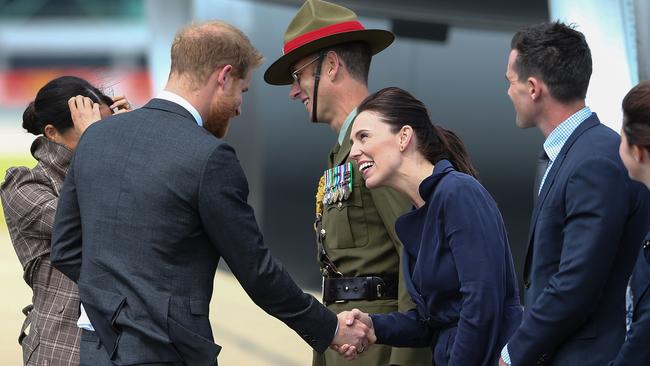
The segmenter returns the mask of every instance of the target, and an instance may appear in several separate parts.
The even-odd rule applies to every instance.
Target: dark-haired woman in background
[[[650,365],[650,291],[650,231],[642,244],[636,264],[630,280],[628,297],[628,321],[629,327],[625,341],[616,358],[610,365]],[[631,178],[640,182],[650,189],[650,81],[644,81],[630,90],[622,102],[623,112],[623,122],[619,152],[622,160],[628,171]]]
[[[348,321],[357,318],[374,328],[378,343],[401,347],[432,347],[435,365],[496,365],[501,349],[520,322],[522,311],[519,301],[516,278],[506,232],[501,215],[494,200],[475,178],[476,173],[470,162],[463,143],[454,133],[432,124],[425,106],[410,94],[398,88],[386,88],[368,97],[358,108],[359,113],[352,128],[351,137],[353,142],[350,157],[357,161],[368,188],[388,186],[407,195],[416,208],[396,221],[396,231],[404,246],[402,263],[407,288],[416,305],[415,309],[405,313],[374,314],[369,316],[355,309],[348,316]],[[343,345],[338,351],[349,356],[351,347]]]
[[[4,181],[0,187],[0,195],[12,243],[24,270],[24,279],[33,291],[32,304],[23,310],[27,317],[22,328],[19,341],[23,349],[23,361],[25,365],[78,365],[80,361],[79,355],[80,331],[76,324],[79,317],[79,297],[76,285],[51,265],[49,259],[50,241],[59,192],[75,148],[81,135],[90,124],[112,114],[112,110],[125,111],[131,108],[124,97],[110,98],[86,81],[77,77],[65,76],[51,81],[41,88],[33,102],[29,104],[23,115],[23,127],[29,132],[37,136],[31,147],[31,152],[38,164],[32,169],[25,167],[8,168]],[[30,325],[29,335],[24,333]]]

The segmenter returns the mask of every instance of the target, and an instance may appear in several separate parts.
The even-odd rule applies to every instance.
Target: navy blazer
[[[549,171],[533,211],[524,270],[525,310],[522,324],[508,342],[509,355],[513,366],[541,364],[566,365],[605,365],[615,357],[625,337],[625,294],[628,280],[638,253],[641,240],[647,230],[649,208],[647,190],[636,182],[631,181],[618,153],[620,138],[614,131],[600,123],[596,115],[593,114],[576,128],[563,147]]]
[[[404,245],[403,260],[405,284],[417,307],[407,313],[376,314],[372,317],[379,343],[397,346],[421,347],[431,346],[436,366],[455,365],[496,365],[502,346],[520,323],[522,310],[520,305],[514,268],[503,220],[495,202],[486,190],[471,176],[456,171],[446,159],[436,164],[432,175],[424,180],[419,187],[421,197],[427,202],[423,206],[400,217],[396,224],[397,233]]]
[[[264,244],[251,207],[247,203],[248,187],[246,178],[233,149],[198,125],[189,112],[177,104],[162,99],[154,99],[142,108],[125,114],[116,115],[91,125],[81,138],[60,195],[53,236],[51,262],[78,285],[82,302],[99,338],[116,365],[171,362],[192,365],[214,365],[220,349],[214,342],[208,315],[214,277],[220,258],[224,259],[234,275],[256,304],[291,327],[317,351],[323,352],[331,341],[337,326],[336,316],[311,296],[304,294]]]
[[[633,294],[633,310],[632,323],[626,339],[617,357],[611,365],[619,366],[636,365],[650,365],[650,290],[650,231],[646,236],[634,269],[630,282],[630,287]]]

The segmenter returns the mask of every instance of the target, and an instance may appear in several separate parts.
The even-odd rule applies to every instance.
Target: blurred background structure
[[[187,22],[214,19],[224,20],[242,29],[267,59],[254,75],[250,92],[245,96],[242,116],[234,120],[228,142],[235,147],[249,179],[251,200],[268,244],[303,288],[318,292],[320,282],[312,226],[316,185],[326,165],[325,157],[336,139],[326,125],[311,124],[302,104],[288,100],[289,87],[271,87],[262,80],[262,71],[281,54],[283,32],[300,5],[302,0],[0,0],[0,175],[9,166],[35,164],[28,151],[34,137],[21,130],[21,114],[41,86],[54,77],[67,74],[80,76],[103,88],[110,95],[125,95],[139,107],[163,88],[169,69],[169,49],[175,32]],[[616,130],[620,127],[620,101],[629,88],[640,80],[650,78],[650,2],[641,0],[465,0],[331,0],[357,11],[366,27],[389,29],[397,34],[397,42],[373,59],[370,81],[371,91],[394,85],[407,89],[428,105],[433,121],[456,131],[464,139],[483,182],[498,203],[505,220],[517,268],[521,272],[531,209],[535,157],[543,140],[538,130],[518,130],[514,124],[514,111],[506,94],[505,70],[512,34],[523,26],[555,18],[574,24],[585,34],[593,52],[594,70],[587,102],[608,126]],[[216,278],[212,313],[216,342],[225,347],[220,358],[221,364],[272,365],[309,365],[311,351],[291,331],[256,308],[224,269]],[[16,340],[23,317],[19,310],[31,300],[2,218],[0,225],[0,292],[6,300],[0,302],[0,363],[20,364],[20,350]]]

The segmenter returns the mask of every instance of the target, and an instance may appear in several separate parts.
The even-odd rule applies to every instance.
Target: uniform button
[[[342,203],[340,201],[337,206],[339,209],[342,207]]]
[[[60,313],[62,313],[64,311],[65,307],[64,305],[59,305],[57,308],[57,312]]]
[[[324,236],[326,235],[326,231],[325,229],[321,229],[320,232],[321,235]]]

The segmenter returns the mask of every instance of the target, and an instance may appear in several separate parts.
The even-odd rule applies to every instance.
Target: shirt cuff
[[[507,343],[503,348],[501,352],[501,357],[506,364],[510,366],[511,366],[511,362],[509,354],[507,347]]]

